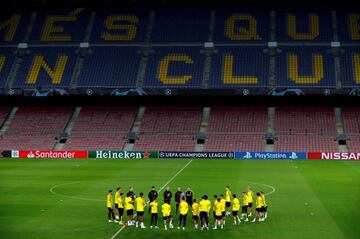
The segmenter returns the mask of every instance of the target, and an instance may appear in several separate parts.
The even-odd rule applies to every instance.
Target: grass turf
[[[193,160],[169,185],[174,191],[177,186],[184,188],[191,184],[197,199],[204,193],[211,195],[224,193],[224,185],[230,185],[232,192],[240,196],[240,192],[248,185],[252,186],[255,192],[260,190],[269,193],[275,188],[275,192],[267,196],[269,207],[269,219],[262,223],[244,223],[239,226],[233,226],[229,217],[224,230],[194,231],[189,214],[187,230],[183,231],[174,230],[164,231],[162,227],[161,216],[158,230],[140,229],[129,227],[124,229],[116,238],[189,238],[194,239],[207,237],[207,239],[248,237],[273,238],[360,238],[360,210],[360,162],[340,161],[309,161],[213,160]],[[107,210],[105,206],[106,191],[121,186],[126,189],[130,186],[134,187],[136,193],[144,192],[146,196],[149,189],[154,184],[158,189],[162,186],[190,161],[186,160],[32,160],[0,159],[0,234],[2,238],[32,238],[36,239],[49,238],[102,238],[109,239],[120,229],[119,225],[107,223]],[[54,189],[55,195],[49,191],[54,185],[65,184]],[[145,213],[145,224],[149,227],[149,216]]]

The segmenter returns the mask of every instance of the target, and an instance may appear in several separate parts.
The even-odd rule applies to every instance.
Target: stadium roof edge
[[[4,0],[3,2],[12,7],[26,7],[30,6],[64,7],[78,7],[76,6],[89,7],[115,6],[130,7],[148,7],[155,6],[159,7],[164,6],[178,6],[201,7],[221,7],[244,6],[258,6],[267,7],[282,6],[280,7],[289,6],[304,6],[308,5],[313,6],[324,6],[330,7],[332,6],[341,7],[360,6],[360,2],[351,0],[336,1],[316,0],[271,0],[273,1],[265,0]]]

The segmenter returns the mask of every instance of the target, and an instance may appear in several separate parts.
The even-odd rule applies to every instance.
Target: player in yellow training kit
[[[238,198],[237,198],[235,194],[233,194],[232,208],[232,212],[234,225],[240,224],[241,222],[241,221],[238,215],[240,208],[240,202]]]
[[[180,213],[179,220],[178,229],[180,229],[182,222],[183,224],[183,225],[182,229],[185,230],[187,214],[189,209],[189,204],[185,201],[185,197],[182,197],[182,200],[180,204],[179,205],[179,209]]]
[[[216,201],[216,205],[215,203],[214,206],[213,210],[215,214],[215,224],[213,229],[216,230],[218,225],[219,226],[223,229],[223,221],[222,223],[223,217],[223,206],[221,202],[221,198],[219,196]]]
[[[267,218],[267,211],[268,205],[266,201],[264,192],[262,191],[260,192],[262,197],[264,206],[263,211],[263,217],[265,221]]]
[[[151,220],[151,225],[150,227],[152,230],[153,226],[156,230],[158,228],[157,224],[158,216],[158,203],[156,197],[150,204]]]
[[[242,192],[242,201],[243,199],[242,210],[241,219],[242,219],[246,222],[248,222],[248,217],[247,213],[248,203],[247,194],[246,192]]]
[[[113,222],[114,219],[115,221],[115,217],[113,209],[113,203],[112,190],[109,190],[108,194],[107,195],[107,201],[106,205],[107,203],[108,213],[108,220],[109,222]]]
[[[124,202],[123,193],[121,192],[119,193],[118,202],[118,208],[119,224],[122,225],[123,225],[123,221],[122,218],[123,220],[124,206]]]
[[[214,201],[213,204],[215,209],[215,205],[216,205],[218,201],[217,200],[218,196],[216,195],[214,195]],[[214,223],[216,221],[215,210],[214,208],[213,210],[213,215]]]
[[[230,216],[231,214],[231,198],[232,200],[231,196],[232,197],[231,193],[230,188],[231,187],[227,186],[225,188],[225,193],[226,209],[226,216]]]
[[[252,207],[254,198],[254,194],[251,188],[252,187],[248,187],[247,192],[248,209],[248,216],[251,217],[252,215]]]
[[[226,201],[223,195],[220,195],[220,203],[222,207],[222,225],[225,225],[226,219],[225,221],[226,211],[225,213],[226,209]]]
[[[118,187],[115,193],[115,198],[114,203],[115,201],[115,216],[116,220],[115,221],[116,223],[119,222],[119,199],[121,191],[121,189],[122,188]]]
[[[136,206],[137,215],[136,222],[136,227],[138,227],[140,222],[140,226],[142,229],[145,228],[143,220],[144,220],[144,214],[145,200],[143,196],[143,193],[140,193],[138,198],[137,196],[136,200],[135,198]]]
[[[252,222],[256,222],[256,220],[257,218],[259,222],[262,222],[263,221],[262,217],[262,214],[263,200],[261,195],[258,191],[256,201],[256,216],[253,220]]]
[[[173,228],[171,212],[171,206],[166,202],[162,205],[161,209],[162,209],[163,220],[164,222],[164,229],[167,230],[167,224],[169,224],[169,228]]]
[[[198,227],[199,219],[199,203],[196,202],[196,199],[193,199],[192,209],[193,221],[195,229],[199,228]]]
[[[199,203],[200,218],[201,230],[205,229],[209,230],[209,214],[211,207],[211,203],[209,199],[208,201],[208,196],[203,194],[202,199]],[[204,222],[205,220],[205,224]]]
[[[125,209],[127,213],[128,219],[127,225],[129,226],[133,226],[134,224],[133,218],[134,210],[134,205],[133,196],[131,194],[127,194],[130,195],[126,197],[125,200]]]

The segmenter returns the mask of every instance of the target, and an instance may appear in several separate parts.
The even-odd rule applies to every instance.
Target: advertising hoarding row
[[[88,151],[66,150],[9,150],[7,151],[3,151],[0,155],[3,157],[13,158],[42,159],[83,159],[87,158],[94,159],[178,159],[182,158],[187,159],[221,159],[258,160],[360,160],[360,153],[352,152],[187,152],[153,151],[124,151],[104,150]]]

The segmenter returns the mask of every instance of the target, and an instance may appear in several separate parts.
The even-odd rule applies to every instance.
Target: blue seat
[[[150,55],[144,82],[144,88],[201,88],[202,84],[203,67],[204,61],[204,55],[200,52],[202,47],[154,47],[154,53]],[[167,72],[165,71],[167,66]]]
[[[337,13],[337,24],[339,39],[343,44],[351,43],[352,44],[360,44],[360,35],[358,30],[359,28],[360,11],[353,11],[347,10],[349,11],[338,10]]]
[[[279,87],[289,87],[294,88],[311,87],[315,88],[320,87],[335,87],[336,84],[334,76],[335,72],[334,65],[334,60],[331,53],[327,52],[328,48],[324,47],[312,47],[303,46],[299,47],[281,47],[281,53],[277,55],[276,62],[276,85]],[[293,64],[290,64],[290,59],[292,59]],[[315,59],[319,59],[318,63]]]
[[[222,9],[216,10],[216,14],[215,29],[214,28],[215,36],[214,34],[215,43],[244,43],[252,42],[250,43],[269,42],[269,26],[270,12],[266,10],[260,9],[243,9],[236,9],[226,10]],[[254,33],[250,28],[250,21],[254,26]]]
[[[88,10],[78,9],[70,9],[66,10],[60,10],[42,11],[38,12],[30,38],[30,43],[53,43],[72,44],[82,42],[84,41],[85,37],[86,30],[90,19],[90,13]],[[44,31],[52,29],[51,25],[49,20],[49,26],[46,26],[47,19],[52,18],[57,21],[54,21],[52,25],[59,32],[49,32],[49,36],[45,35],[43,36]]]
[[[170,9],[156,10],[155,19],[153,29],[151,36],[151,41],[154,43],[160,43],[158,42],[167,43],[179,42],[194,43],[202,43],[208,41],[209,23],[209,17],[210,13],[208,10],[194,9],[183,9]]]
[[[341,55],[340,59],[341,69],[341,73],[342,87],[353,88],[359,88],[360,86],[360,48],[358,47],[345,47],[345,53]]]
[[[84,60],[84,64],[77,85],[79,87],[99,87],[122,88],[132,88],[136,86],[136,80],[140,58],[140,49],[136,47],[94,47],[91,54],[87,55]]]
[[[300,9],[281,9],[276,11],[276,41],[293,42],[322,42],[326,41],[328,42],[333,40],[333,36],[331,14],[330,10],[308,9],[298,10]],[[295,29],[292,30],[297,34],[288,35],[291,31],[288,27],[289,23],[295,25]],[[312,21],[309,19],[313,19],[314,29],[319,31],[313,31],[314,35],[310,34],[311,24]],[[318,23],[317,25],[315,19],[318,19]]]
[[[13,85],[14,88],[65,88],[69,87],[75,64],[77,55],[76,56],[75,52],[77,48],[73,47],[66,47],[62,48],[58,47],[33,47],[35,48],[30,48],[31,54],[23,58],[23,61],[16,76],[16,79]],[[64,70],[54,74],[55,78],[60,81],[56,82],[52,82],[51,78],[44,68],[41,68],[39,74],[34,76],[36,78],[31,78],[31,73],[35,66],[35,57],[42,57],[48,67],[53,71],[58,67],[61,68],[62,66]]]
[[[7,47],[9,48],[0,48],[0,88],[2,88],[4,87],[7,80],[12,66],[15,58],[15,54],[16,48],[11,48]]]
[[[90,42],[94,43],[111,44],[119,44],[123,43],[127,44],[132,43],[144,43],[147,28],[149,11],[143,10],[130,10],[122,9],[120,10],[112,10],[114,11],[107,10],[101,11],[97,11],[94,23]]]
[[[235,46],[233,47],[218,47],[218,53],[213,56],[210,77],[210,88],[236,88],[259,87],[268,87],[269,63],[269,56],[265,54],[262,47],[243,47]],[[225,64],[227,61],[227,67]]]

